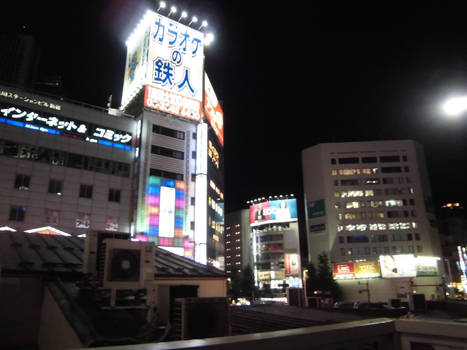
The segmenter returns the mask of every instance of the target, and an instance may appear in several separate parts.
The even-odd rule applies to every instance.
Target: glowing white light
[[[159,4],[159,6],[157,10],[158,12],[161,8],[162,9],[166,8],[166,4],[165,1],[160,1]]]
[[[53,227],[49,226],[44,226],[46,227],[41,227],[24,231],[24,232],[29,233],[34,233],[44,231],[49,231],[53,232],[58,235],[67,236],[71,236],[71,234],[65,232],[57,229]]]
[[[6,226],[2,226],[1,228],[0,226],[0,231],[5,231],[16,232],[16,230],[10,227]]]
[[[454,97],[449,99],[444,103],[442,107],[445,114],[449,116],[457,116],[461,114],[467,110],[467,96],[462,96],[464,97]]]
[[[179,21],[182,19],[186,18],[188,15],[186,11],[182,11],[182,12],[178,20]]]
[[[195,16],[194,15],[188,25],[191,25],[193,23],[197,23],[198,22],[198,18]]]
[[[206,33],[205,40],[205,45],[208,46],[214,41],[214,35],[212,33],[208,33],[207,35]]]
[[[171,6],[169,14],[167,16],[169,17],[173,12],[174,14],[177,13],[177,8],[175,6]]]
[[[208,26],[208,22],[205,20],[204,20],[198,30],[202,29],[203,27],[207,27]]]

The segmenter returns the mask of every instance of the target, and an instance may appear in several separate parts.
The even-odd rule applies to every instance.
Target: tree
[[[238,273],[236,269],[232,269],[232,272],[230,278],[230,282],[228,286],[228,295],[234,300],[238,299],[241,295],[241,277]]]
[[[307,266],[307,278],[305,282],[306,284],[306,290],[307,296],[312,296],[315,290],[319,290],[320,289],[320,285],[316,269],[312,263],[310,262]]]
[[[319,281],[320,287],[321,290],[330,292],[334,300],[335,301],[339,301],[343,299],[343,295],[340,287],[333,277],[331,267],[329,261],[328,255],[324,252],[318,256],[318,268],[317,277]]]
[[[252,269],[250,265],[248,265],[243,269],[242,274],[242,276],[240,285],[241,291],[241,295],[246,298],[251,300],[251,302],[254,298],[255,288],[255,283],[254,274]]]

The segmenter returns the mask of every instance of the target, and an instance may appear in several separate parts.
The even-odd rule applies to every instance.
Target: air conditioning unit
[[[83,261],[83,265],[82,270],[84,274],[93,276],[98,278],[99,270],[99,263],[102,261],[101,256],[106,252],[102,249],[104,240],[112,238],[128,241],[131,235],[128,233],[97,231],[91,231],[86,233],[85,245],[84,250]]]
[[[103,241],[105,250],[104,259],[104,267],[102,283],[102,288],[106,289],[121,290],[139,289],[146,288],[150,282],[154,280],[155,266],[155,247],[154,243],[148,242],[135,242],[119,239],[106,239]]]

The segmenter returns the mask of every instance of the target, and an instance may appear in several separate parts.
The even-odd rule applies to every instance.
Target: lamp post
[[[454,117],[460,116],[462,114],[467,111],[467,96],[455,96],[457,97],[452,97],[446,100],[442,105],[442,109],[443,111],[447,116]]]

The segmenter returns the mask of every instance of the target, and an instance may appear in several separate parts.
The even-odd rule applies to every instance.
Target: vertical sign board
[[[146,82],[148,86],[145,93],[145,106],[197,121],[202,121],[202,106],[204,58],[203,33],[154,12],[152,13],[149,39],[148,60],[146,70]]]
[[[223,116],[223,112],[214,90],[208,77],[205,73],[205,101],[204,108],[205,114],[219,141],[222,146],[224,145],[224,135]]]

